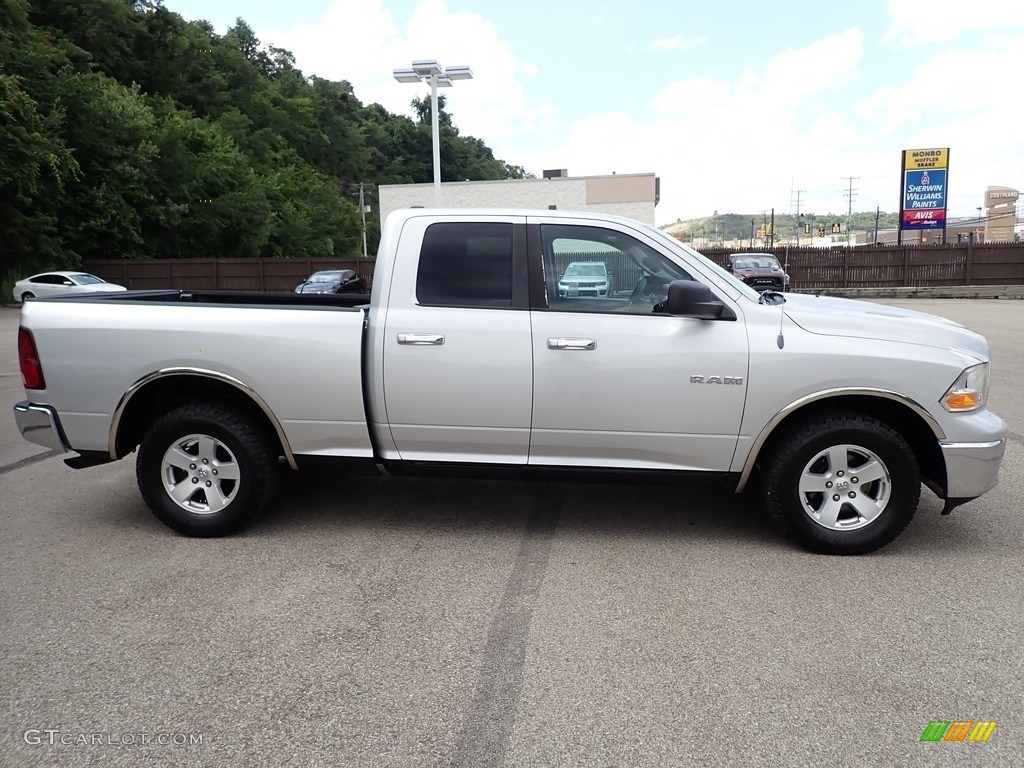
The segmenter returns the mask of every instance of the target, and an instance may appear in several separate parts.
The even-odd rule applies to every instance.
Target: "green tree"
[[[78,62],[93,64],[96,69],[126,85],[140,80],[141,73],[138,59],[135,55],[136,39],[144,29],[143,16],[138,13],[132,0],[78,0],[71,2],[64,0],[31,0],[29,20],[35,25],[60,32],[64,42],[73,46]]]
[[[157,152],[155,142],[155,118],[138,89],[122,86],[104,75],[96,73],[77,73],[65,68],[57,78],[57,100],[68,112],[64,135],[68,146],[74,150],[81,173],[67,184],[67,201],[62,210],[62,233],[65,247],[79,258],[139,258],[149,255],[142,234],[141,225],[143,213],[152,202],[153,163]]]
[[[418,121],[421,125],[432,126],[432,98],[428,97],[416,97],[412,99],[411,104],[416,115]],[[438,103],[438,118],[439,126],[452,127],[452,121],[451,115],[446,111],[446,98],[443,94],[439,94],[437,99]]]
[[[152,205],[147,208],[143,223],[143,234],[153,256],[163,258],[225,256],[253,257],[259,255],[269,239],[267,225],[271,212],[266,196],[248,160],[231,139],[218,125],[192,116],[165,102],[155,137],[157,153],[153,161]]]
[[[361,251],[361,222],[356,203],[360,183],[371,205],[379,183],[431,182],[433,166],[429,100],[414,100],[416,119],[390,113],[378,104],[363,105],[348,82],[305,77],[289,51],[262,43],[242,18],[221,36],[206,22],[188,22],[155,0],[0,0],[0,98],[0,161],[0,211],[5,263],[73,263],[79,258],[220,255],[351,255]],[[482,140],[461,135],[442,98],[439,105],[440,139],[445,179],[522,178],[524,171],[497,158]],[[376,245],[376,216],[368,219],[370,246]]]
[[[268,243],[268,255],[279,257],[290,257],[351,255],[358,251],[360,226],[357,208],[353,202],[344,198],[335,184],[327,176],[302,163],[285,164],[263,179],[272,211],[269,222]]]
[[[0,166],[3,170],[0,180],[0,261],[3,269],[26,273],[48,268],[74,266],[74,260],[63,250],[58,223],[59,205],[64,198],[67,183],[79,177],[79,167],[72,154],[59,138],[62,116],[58,113],[40,114],[37,103],[19,88],[17,78],[0,73]]]

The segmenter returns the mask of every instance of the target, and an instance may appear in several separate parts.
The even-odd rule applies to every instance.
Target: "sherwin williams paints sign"
[[[902,154],[902,177],[901,230],[942,229],[945,225],[947,202],[947,181],[949,148],[904,150]]]

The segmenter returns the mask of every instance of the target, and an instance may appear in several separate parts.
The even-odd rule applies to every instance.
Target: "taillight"
[[[31,332],[23,327],[19,327],[18,341],[19,363],[25,389],[36,389],[41,390],[46,388],[45,382],[36,346]]]

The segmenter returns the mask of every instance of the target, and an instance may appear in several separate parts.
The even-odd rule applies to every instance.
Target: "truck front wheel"
[[[825,554],[854,555],[873,551],[893,541],[909,524],[919,503],[921,479],[918,463],[912,449],[898,433],[872,417],[856,413],[830,412],[817,414],[790,427],[769,446],[763,463],[767,508],[775,522],[808,549]]]
[[[143,499],[159,520],[180,533],[196,537],[216,537],[236,532],[261,510],[271,494],[276,471],[276,453],[265,431],[241,411],[218,405],[190,405],[177,408],[158,419],[146,433],[139,449],[136,467],[137,480]]]

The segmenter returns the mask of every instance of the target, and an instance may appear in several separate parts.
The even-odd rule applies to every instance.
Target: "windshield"
[[[96,284],[104,283],[105,281],[98,277],[87,273],[82,273],[76,274],[70,276],[73,281],[81,285]]]
[[[573,263],[568,266],[565,272],[565,276],[597,276],[604,277],[606,274],[606,269],[604,264],[594,263]]]
[[[756,256],[746,256],[734,257],[733,262],[734,268],[741,269],[770,269],[779,270],[781,267],[775,257],[770,255],[758,255]]]
[[[675,238],[652,226],[647,225],[646,230],[668,244],[673,248],[684,252],[700,261],[702,265],[714,273],[725,282],[748,298],[757,301],[761,298],[759,293],[725,269],[712,261],[691,247],[684,244]]]
[[[322,272],[317,272],[310,276],[306,282],[311,283],[321,283],[338,282],[341,277],[341,272],[333,271],[326,271]]]

